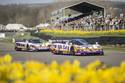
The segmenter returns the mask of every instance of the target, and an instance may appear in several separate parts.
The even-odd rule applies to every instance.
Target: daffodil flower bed
[[[12,57],[10,55],[6,55],[6,56],[0,58],[0,83],[125,83],[125,62],[122,62],[120,66],[111,67],[107,67],[106,64],[103,63],[98,60],[87,65],[88,66],[82,67],[81,68],[80,63],[78,60],[74,60],[73,64],[68,61],[66,61],[61,64],[59,64],[55,61],[53,61],[49,64],[45,64],[41,62],[33,61],[27,61],[22,63],[20,62],[16,62],[12,61]]]
[[[56,37],[78,37],[91,36],[125,36],[125,30],[116,30],[102,31],[87,31],[73,30],[69,31],[61,30],[56,30],[44,29],[46,30],[42,30],[39,32],[47,35],[50,35]]]

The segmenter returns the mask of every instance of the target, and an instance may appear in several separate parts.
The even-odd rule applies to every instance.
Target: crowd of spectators
[[[110,15],[106,15],[108,16],[103,17],[105,16],[100,16],[96,17],[92,16],[83,17],[79,19],[75,19],[77,18],[70,20],[68,20],[64,22],[58,24],[58,26],[61,30],[62,29],[65,27],[69,29],[74,29],[72,30],[78,29],[88,31],[92,31],[107,30],[114,30],[125,29],[125,19],[124,15],[120,15],[119,17],[113,17]]]

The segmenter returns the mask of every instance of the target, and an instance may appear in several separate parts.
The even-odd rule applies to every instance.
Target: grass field
[[[121,47],[109,46],[103,46],[103,49],[105,50],[109,50],[112,51],[110,50],[116,51],[125,52],[125,47]]]
[[[34,37],[29,34],[31,33],[26,32],[22,33],[19,32],[15,33],[7,34],[7,36],[5,38],[1,39],[0,38],[0,42],[11,43],[12,43],[13,39],[17,40],[24,39],[36,38],[38,37]]]

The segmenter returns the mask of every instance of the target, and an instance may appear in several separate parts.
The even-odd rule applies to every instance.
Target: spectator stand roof
[[[72,20],[73,19],[78,19],[82,17],[91,15],[92,13],[96,11],[96,12],[101,11],[102,11],[103,16],[104,14],[104,7],[99,5],[100,6],[93,4],[95,3],[90,2],[82,1],[84,2],[80,2],[66,7],[59,9],[60,10],[64,10],[64,12],[67,8],[68,9],[74,10],[80,13],[76,14],[74,14],[73,16],[73,14],[69,17],[65,18],[67,16],[64,16],[64,18],[66,19],[61,19],[61,17],[59,18],[63,21],[64,21],[68,19]],[[72,13],[72,12],[71,11],[71,13]],[[62,18],[63,18],[63,17],[62,17]]]
[[[69,9],[74,10],[80,13],[78,14],[72,15],[66,19],[70,19],[68,20],[70,21],[74,19],[78,19],[82,17],[91,15],[92,13],[96,11],[96,12],[101,11],[103,12],[103,16],[104,14],[104,7],[101,7],[92,3],[88,2],[84,2],[86,1],[78,3],[77,3],[73,5],[68,6],[60,9],[63,10]],[[65,20],[65,19],[64,18],[64,20]]]
[[[75,4],[70,5],[66,7],[61,8],[61,9],[65,9],[78,6],[81,5],[87,4],[88,5],[92,5],[97,7],[104,8],[104,6],[98,5],[95,3],[87,1],[81,1],[83,2],[78,2]]]
[[[93,3],[88,2],[84,1],[85,2],[80,2],[73,5],[68,6],[60,9],[64,10],[67,9],[71,9],[82,13],[85,14],[89,14],[94,11],[103,11],[104,14],[104,7],[96,5]]]

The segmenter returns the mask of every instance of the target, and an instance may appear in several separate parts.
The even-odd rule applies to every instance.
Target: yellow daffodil
[[[85,67],[81,67],[80,64],[81,63],[77,60],[74,60],[73,63],[70,63],[70,61],[66,61],[60,65],[55,61],[52,61],[49,66],[49,63],[48,65],[41,62],[35,61],[27,61],[22,63],[20,62],[13,62],[11,61],[12,59],[10,55],[7,55],[3,57],[0,57],[0,83],[125,83],[125,62],[122,62],[120,66],[116,66],[108,67],[103,63],[101,61],[97,60],[96,61],[89,64]]]
[[[12,57],[8,54],[4,56],[4,61],[8,63],[10,63],[12,61]]]

